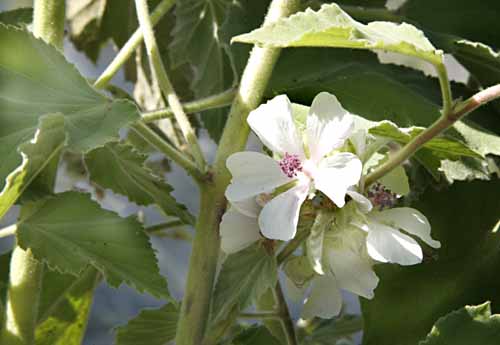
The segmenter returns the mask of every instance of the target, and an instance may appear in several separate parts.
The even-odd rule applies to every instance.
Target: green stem
[[[381,178],[408,159],[426,143],[450,127],[456,122],[482,105],[500,97],[500,83],[481,91],[465,101],[459,104],[447,113],[443,111],[443,115],[433,124],[417,136],[397,152],[390,157],[387,161],[375,170],[366,176],[365,181],[365,188],[374,182]]]
[[[451,89],[450,82],[448,78],[446,66],[443,63],[435,66],[438,76],[441,90],[442,98],[443,105],[442,114],[446,115],[450,113],[452,109],[453,101]]]
[[[258,320],[258,319],[265,320],[263,319],[279,320],[281,319],[281,315],[280,313],[272,312],[257,312],[253,313],[240,313],[237,317],[241,319]]]
[[[154,147],[171,159],[176,163],[183,168],[197,181],[202,181],[205,177],[196,166],[193,161],[186,157],[186,155],[179,151],[174,147],[170,144],[164,140],[156,133],[144,123],[138,122],[131,126],[132,131],[133,130]]]
[[[179,220],[174,220],[176,221],[173,221],[162,223],[147,227],[145,229],[146,232],[151,234],[157,232],[172,228],[181,226],[186,225],[185,223]]]
[[[291,317],[284,295],[279,280],[275,288],[275,294],[277,305],[279,310],[280,318],[280,322],[285,335],[286,335],[286,339],[287,345],[298,345],[298,341],[296,336],[294,324]]]
[[[130,57],[141,43],[143,39],[143,33],[139,27],[120,50],[113,60],[95,82],[94,87],[101,89],[107,86],[110,81],[122,66]],[[170,9],[174,4],[176,0],[163,0],[154,10],[151,15],[151,22],[154,27],[160,20]]]
[[[197,224],[189,266],[185,293],[181,309],[175,343],[179,345],[197,345],[202,343],[209,315],[213,287],[219,253],[219,224],[226,207],[225,190],[230,180],[230,175],[225,166],[227,158],[233,153],[244,149],[248,137],[249,131],[246,119],[250,111],[254,109],[259,105],[280,52],[280,48],[270,48],[254,47],[243,73],[240,84],[231,108],[215,159],[213,175],[213,183],[202,188],[200,213]],[[268,24],[280,18],[285,17],[300,9],[300,0],[272,0],[265,21]]]
[[[0,230],[0,238],[2,238],[10,236],[15,235],[15,234],[17,230],[17,225],[15,224],[8,226]]]
[[[202,151],[200,147],[195,133],[190,123],[188,118],[183,109],[179,99],[172,85],[162,61],[153,31],[153,27],[149,16],[147,0],[136,0],[136,9],[141,30],[143,33],[147,52],[153,71],[157,78],[159,86],[174,114],[174,116],[191,150],[191,152],[200,170],[204,173],[207,169],[206,162]]]
[[[340,6],[344,11],[357,20],[365,22],[378,21],[385,21],[400,22],[404,20],[404,17],[384,8],[375,8],[355,6],[345,5]]]
[[[64,31],[65,9],[65,0],[34,0],[33,27],[33,33],[35,37],[41,38],[48,43],[62,50],[63,49]]]
[[[231,89],[218,94],[207,97],[201,99],[188,102],[181,104],[186,113],[194,113],[206,110],[214,109],[219,108],[230,105],[232,102],[237,90]],[[142,120],[146,123],[152,122],[160,119],[172,117],[173,113],[172,108],[167,108],[154,111],[142,113]]]
[[[298,232],[294,238],[290,241],[287,244],[281,251],[278,255],[277,257],[277,261],[278,265],[280,265],[285,262],[288,257],[292,255],[295,251],[303,242],[309,235],[311,231],[311,227]]]

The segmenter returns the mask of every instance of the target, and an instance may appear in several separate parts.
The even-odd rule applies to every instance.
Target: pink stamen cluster
[[[382,211],[385,207],[389,208],[394,206],[397,200],[397,194],[392,192],[381,184],[378,182],[371,186],[367,193],[368,198],[369,198],[373,205],[377,207]]]
[[[302,164],[298,155],[285,153],[284,157],[279,163],[279,165],[284,174],[290,178],[297,176],[297,172],[303,171],[302,170]]]

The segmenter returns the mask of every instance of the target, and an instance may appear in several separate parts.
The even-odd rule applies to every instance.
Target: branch
[[[223,92],[207,97],[201,99],[188,102],[181,104],[186,113],[194,113],[212,109],[220,108],[231,104],[236,94],[236,90],[230,89]],[[142,113],[142,119],[145,123],[149,123],[160,119],[172,117],[173,113],[171,108],[164,109],[148,112]]]
[[[310,227],[306,229],[304,229],[301,231],[297,232],[296,236],[290,241],[287,244],[281,251],[278,255],[277,257],[277,261],[278,265],[280,265],[285,262],[287,258],[295,252],[295,251],[303,242],[309,235],[311,231]]]
[[[63,48],[65,16],[65,1],[61,0],[34,0],[33,25],[33,33],[35,37],[41,38],[48,43],[62,50]]]
[[[262,319],[281,320],[281,314],[276,312],[257,312],[253,313],[240,313],[237,318],[244,319],[253,320]]]
[[[287,345],[299,345],[295,332],[295,328],[284,296],[280,282],[279,283],[279,279],[275,289],[275,293],[276,301],[278,306],[280,317],[280,322],[284,332],[286,336]]]
[[[492,101],[500,96],[500,83],[481,91],[465,101],[457,105],[449,112],[444,114],[432,125],[417,136],[411,141],[388,159],[385,163],[366,176],[365,181],[365,186],[368,186],[388,173],[408,159],[426,143],[453,125],[457,121],[464,117],[482,105]]]
[[[143,33],[147,52],[153,72],[156,76],[160,87],[166,99],[174,114],[174,116],[184,136],[186,141],[191,148],[191,152],[199,168],[203,173],[207,170],[206,161],[200,147],[195,133],[183,109],[179,99],[172,85],[162,61],[154,34],[152,24],[149,16],[147,0],[135,0],[136,7],[140,28]]]
[[[106,87],[110,81],[122,66],[130,57],[141,43],[143,39],[143,33],[139,27],[120,50],[113,60],[95,82],[93,87],[100,89]],[[168,12],[175,2],[175,0],[163,0],[155,9],[151,15],[151,22],[154,27],[164,15]]]

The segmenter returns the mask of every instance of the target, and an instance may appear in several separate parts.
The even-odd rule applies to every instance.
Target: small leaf
[[[305,328],[306,335],[303,341],[303,345],[317,345],[338,344],[338,340],[347,338],[358,332],[363,330],[363,320],[361,316],[349,315],[343,315],[343,316],[327,320],[321,320],[315,327]]]
[[[87,195],[74,192],[66,192],[52,197],[48,197],[37,202],[25,205],[20,216],[17,235],[19,244],[24,249],[30,248],[38,259],[45,261],[51,266],[62,272],[77,275],[89,264],[101,271],[110,285],[117,287],[122,283],[129,284],[141,292],[146,291],[157,297],[170,299],[165,279],[160,274],[156,258],[148,238],[139,222],[131,217],[127,218],[122,218],[112,212],[103,209]]]
[[[111,189],[113,192],[127,196],[129,200],[140,205],[144,205],[157,204],[165,214],[178,217],[184,222],[188,224],[194,224],[194,218],[183,205],[179,204],[169,193],[174,189],[152,173],[144,164],[147,158],[147,156],[135,151],[132,146],[118,143],[119,142],[113,142],[107,144],[88,153],[85,157],[85,161],[90,175],[90,179],[102,187]]]
[[[40,117],[40,123],[34,137],[31,141],[24,143],[19,146],[19,150],[23,158],[23,162],[14,171],[8,175],[4,188],[0,194],[0,219],[16,201],[23,192],[48,164],[54,158],[59,154],[65,143],[66,136],[64,126],[64,116],[61,114],[53,114]]]
[[[310,9],[280,20],[246,34],[234,37],[232,41],[237,42],[250,43],[276,47],[330,47],[368,49],[380,49],[417,57],[438,65],[443,65],[443,54],[441,50],[436,50],[430,42],[424,35],[422,31],[407,23],[399,24],[388,22],[373,22],[366,25],[355,21],[336,4],[325,4],[317,12]]]
[[[490,301],[477,306],[467,306],[457,311],[452,312],[438,320],[425,340],[419,343],[421,345],[448,345],[446,344],[461,345],[477,344],[486,345],[497,345],[500,338],[500,315],[491,315]]]
[[[33,8],[18,8],[10,11],[0,12],[0,23],[11,25],[30,24],[33,20]]]
[[[293,256],[285,262],[284,267],[284,271],[287,276],[293,283],[297,288],[304,288],[309,281],[315,276],[314,271],[308,258],[304,256]]]
[[[175,339],[179,310],[174,304],[167,304],[158,309],[144,309],[133,319],[129,321],[127,325],[117,328],[115,344],[118,345],[164,345]]]
[[[248,306],[269,288],[274,288],[277,281],[277,267],[276,260],[273,254],[268,252],[266,248],[260,243],[256,243],[248,248],[228,256],[223,264],[215,287],[213,307],[213,320],[218,320],[225,316],[236,305],[241,311]]]
[[[254,325],[240,334],[234,339],[232,341],[232,345],[282,345],[280,341],[272,335],[266,327],[262,326]]]
[[[402,166],[398,166],[383,177],[379,179],[379,182],[386,187],[392,192],[402,196],[407,195],[410,191],[408,179],[405,170]]]
[[[311,228],[311,232],[306,241],[307,254],[310,264],[313,269],[317,274],[321,275],[325,274],[322,263],[323,259],[323,241],[325,232],[332,224],[334,218],[333,213],[319,212]]]

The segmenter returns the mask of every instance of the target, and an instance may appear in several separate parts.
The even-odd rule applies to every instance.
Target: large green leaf
[[[15,148],[34,137],[39,121],[39,117],[44,114],[58,112],[64,114],[65,126],[68,136],[68,148],[75,151],[86,151],[116,138],[120,129],[139,117],[137,109],[133,103],[123,100],[111,101],[92,89],[87,82],[72,65],[68,63],[57,49],[33,37],[29,32],[0,24],[0,81],[0,152],[0,189],[4,189],[4,181],[8,174],[21,164],[22,158]]]
[[[18,8],[10,11],[0,12],[0,23],[14,25],[24,24],[28,24],[32,22],[33,18],[33,8]]]
[[[448,345],[446,344],[461,345],[477,344],[486,345],[493,345],[497,344],[500,338],[500,315],[491,315],[491,310],[490,303],[488,302],[477,306],[467,306],[457,311],[455,311],[439,319],[426,339],[419,344],[422,345]]]
[[[117,287],[122,283],[129,284],[141,292],[145,291],[157,297],[169,298],[165,279],[160,275],[156,258],[148,238],[139,222],[131,217],[127,218],[122,218],[112,212],[103,209],[87,195],[74,192],[66,192],[52,197],[48,197],[34,203],[26,204],[21,213],[17,233],[19,245],[23,248],[30,248],[36,257],[62,272],[78,275],[89,264],[101,271],[110,285]]]
[[[133,319],[129,321],[127,325],[117,328],[115,344],[118,345],[164,345],[173,340],[175,337],[178,318],[178,307],[172,304],[167,304],[158,309],[144,309]]]
[[[12,173],[7,176],[6,183],[0,194],[0,219],[5,214],[29,185],[50,162],[59,154],[65,143],[66,136],[64,126],[64,116],[60,114],[48,115],[40,117],[40,123],[34,137],[31,141],[24,143],[19,146],[19,150],[23,158],[22,162]]]
[[[39,311],[39,323],[36,330],[36,345],[80,345],[84,336],[92,302],[94,289],[98,281],[98,272],[92,268],[87,268],[78,278],[70,275],[63,275],[57,272],[46,269],[43,277]]]
[[[443,64],[443,56],[442,51],[436,50],[420,30],[409,24],[396,24],[389,22],[373,22],[366,25],[355,21],[336,4],[328,4],[321,7],[318,11],[306,10],[246,34],[234,37],[232,41],[250,43],[276,47],[329,47],[367,49],[380,49],[418,57],[437,65]]]
[[[426,251],[426,258],[422,264],[406,267],[395,265],[375,265],[380,281],[373,300],[362,300],[363,317],[365,322],[364,345],[380,344],[389,345],[416,345],[429,331],[438,318],[466,304],[476,304],[486,300],[492,300],[494,309],[498,311],[500,306],[500,282],[497,274],[500,263],[500,240],[497,229],[500,218],[500,200],[497,193],[500,188],[500,179],[490,181],[457,182],[446,190],[436,191],[430,188],[422,195],[421,200],[412,205],[426,216],[431,224],[433,237],[441,241],[442,248],[435,252]]]
[[[85,161],[90,175],[90,179],[95,182],[103,188],[108,188],[117,193],[127,196],[129,200],[141,205],[157,204],[166,215],[176,216],[188,224],[194,224],[194,218],[183,205],[179,204],[169,193],[174,189],[152,173],[144,164],[147,156],[135,151],[132,146],[115,142],[107,144],[88,153],[85,157]]]
[[[247,248],[228,256],[223,264],[215,287],[212,311],[214,320],[219,320],[225,316],[236,306],[241,310],[249,306],[254,301],[258,299],[267,289],[275,286],[277,279],[277,266],[274,254],[269,252],[267,248],[259,242]]]

